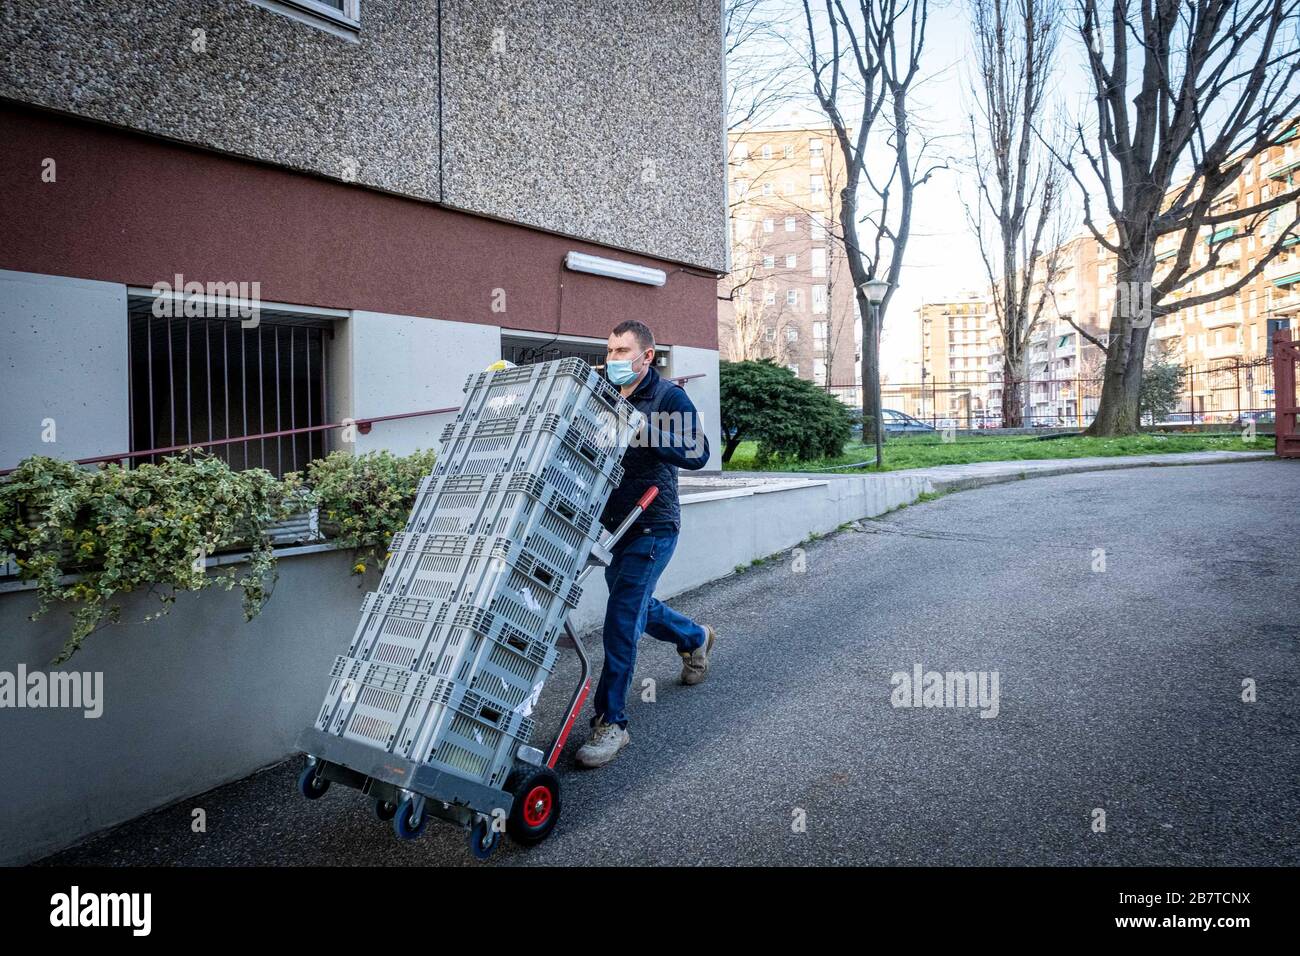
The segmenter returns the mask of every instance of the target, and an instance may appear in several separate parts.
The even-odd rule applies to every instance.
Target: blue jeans
[[[627,727],[625,704],[634,674],[638,641],[644,631],[659,640],[671,643],[682,653],[701,647],[707,636],[705,629],[688,617],[673,610],[652,595],[658,580],[671,557],[677,542],[677,532],[670,526],[645,530],[634,528],[614,546],[612,563],[604,570],[609,593],[603,631],[604,663],[593,701],[594,713],[608,723]]]

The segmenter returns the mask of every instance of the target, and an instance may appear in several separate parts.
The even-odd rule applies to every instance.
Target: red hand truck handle
[[[651,502],[657,497],[659,490],[657,486],[651,486],[642,496],[637,503],[637,507],[642,510],[648,507]]]

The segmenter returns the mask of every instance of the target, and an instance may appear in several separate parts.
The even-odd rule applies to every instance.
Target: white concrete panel
[[[0,400],[5,412],[0,418],[0,468],[12,467],[28,456],[39,454],[66,460],[129,451],[129,339],[125,284],[0,270]],[[53,422],[53,442],[43,440],[47,420]]]
[[[501,331],[499,327],[419,317],[355,311],[347,322],[350,378],[351,418],[364,418],[461,405],[464,381],[471,372],[481,371],[501,356]],[[442,426],[455,418],[454,413],[377,423],[368,436],[357,434],[357,453],[386,448],[396,454],[409,454],[418,449],[437,448]]]
[[[705,377],[689,380],[684,386],[701,417],[711,450],[710,460],[699,473],[720,472],[722,468],[722,446],[720,425],[719,378],[719,352],[715,349],[704,349],[674,345],[671,349],[669,376],[676,377],[703,373]]]

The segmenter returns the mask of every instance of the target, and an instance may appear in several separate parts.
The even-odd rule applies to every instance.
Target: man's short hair
[[[641,349],[654,349],[656,344],[653,332],[647,325],[637,320],[630,319],[621,322],[612,329],[612,335],[620,335],[631,332]]]

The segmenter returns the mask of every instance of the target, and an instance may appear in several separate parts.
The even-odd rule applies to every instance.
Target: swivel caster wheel
[[[471,851],[475,858],[481,861],[488,859],[499,844],[500,833],[493,828],[489,819],[480,815],[470,829],[469,838],[469,843]]]

